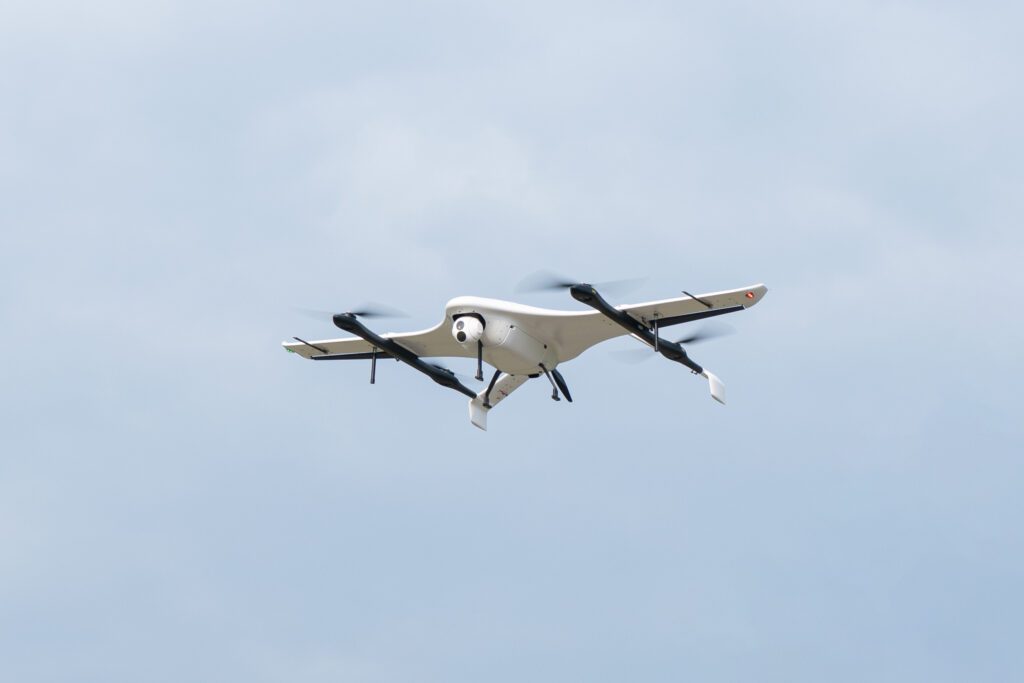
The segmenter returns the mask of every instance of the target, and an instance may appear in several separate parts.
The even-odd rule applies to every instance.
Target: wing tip
[[[748,300],[744,302],[743,307],[748,308],[755,305],[764,297],[768,290],[768,288],[762,282],[754,285],[744,288],[745,292],[744,297]]]

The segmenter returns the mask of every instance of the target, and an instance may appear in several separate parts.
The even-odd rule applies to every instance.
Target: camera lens
[[[467,338],[466,333],[462,331],[459,331],[456,336],[457,340],[461,343],[461,342],[465,342]]]

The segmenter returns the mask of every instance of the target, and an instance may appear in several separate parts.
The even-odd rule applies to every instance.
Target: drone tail
[[[471,423],[478,428],[484,431],[487,431],[487,415],[490,409],[482,404],[482,400],[474,399],[469,402],[469,414]]]
[[[707,378],[711,395],[713,399],[724,405],[725,403],[725,387],[723,382],[715,375],[709,371],[704,369],[701,375]]]
[[[496,372],[487,388],[469,401],[469,415],[471,423],[478,428],[487,431],[487,415],[492,408],[529,379],[528,375],[512,375]]]

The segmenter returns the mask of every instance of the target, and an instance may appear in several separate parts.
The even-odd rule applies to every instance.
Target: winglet
[[[701,374],[708,379],[710,391],[713,399],[724,405],[725,403],[725,386],[717,376],[705,369]]]
[[[481,392],[474,398],[469,401],[469,416],[473,425],[482,430],[487,431],[487,416],[491,409],[503,400],[517,388],[530,379],[529,375],[511,375],[504,373],[500,373],[488,388]]]
[[[483,431],[487,431],[487,415],[490,409],[485,407],[481,398],[478,397],[469,401],[469,415],[472,424]]]

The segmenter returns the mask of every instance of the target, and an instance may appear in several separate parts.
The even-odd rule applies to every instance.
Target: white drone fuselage
[[[511,375],[533,375],[539,373],[541,364],[551,370],[561,362],[559,345],[551,338],[544,336],[543,324],[537,325],[543,318],[544,310],[511,302],[468,296],[451,299],[446,306],[446,317],[453,321],[453,337],[458,341],[457,332],[454,328],[465,317],[479,317],[483,329],[478,341],[483,346],[483,360],[498,370]],[[476,355],[476,342],[471,336],[459,344],[469,352]]]

